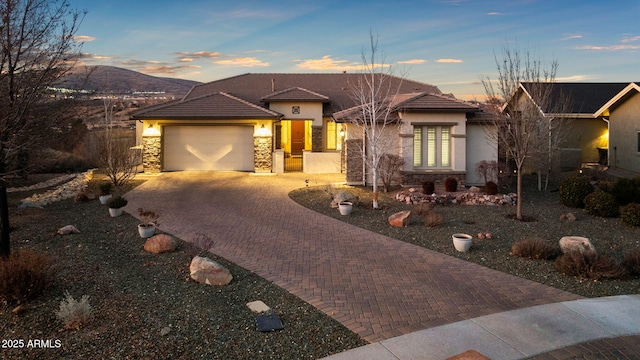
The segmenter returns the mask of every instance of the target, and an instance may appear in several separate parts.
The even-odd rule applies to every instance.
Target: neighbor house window
[[[336,150],[337,146],[338,131],[337,130],[336,122],[332,120],[328,120],[326,124],[326,144],[327,150]]]
[[[451,166],[451,130],[450,126],[425,126],[414,128],[414,137],[413,141],[414,145],[413,153],[414,157],[414,167],[419,168],[447,168]]]

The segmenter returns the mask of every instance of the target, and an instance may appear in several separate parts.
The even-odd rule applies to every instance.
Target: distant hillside
[[[94,91],[100,93],[114,93],[125,94],[133,92],[164,92],[168,94],[180,95],[184,95],[194,86],[201,83],[195,81],[151,76],[134,71],[116,67],[108,66],[94,66],[90,67],[79,67],[56,86],[70,89]]]

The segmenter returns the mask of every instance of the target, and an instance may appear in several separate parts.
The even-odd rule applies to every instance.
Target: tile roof
[[[628,82],[624,83],[568,83],[557,82],[553,83],[540,83],[544,86],[552,86],[552,95],[554,99],[559,99],[562,95],[566,95],[569,99],[571,108],[570,111],[571,114],[593,114],[606,103],[627,86],[631,83]],[[547,114],[554,106],[554,104],[548,104],[549,106],[542,110]],[[522,86],[526,89],[531,87],[533,83],[522,83]]]
[[[456,97],[439,94],[420,93],[403,100],[404,101],[394,104],[395,109],[413,112],[427,112],[431,111],[438,112],[474,112],[479,110],[478,106],[455,98]]]
[[[319,102],[317,101],[326,102],[330,102],[328,97],[306,89],[298,87],[286,89],[278,92],[273,93],[262,98],[263,102],[291,101],[301,101],[303,102],[308,101]]]

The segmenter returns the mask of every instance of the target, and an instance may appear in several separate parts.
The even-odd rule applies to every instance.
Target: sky
[[[394,0],[283,1],[205,0],[172,1],[160,0],[68,0],[72,7],[88,11],[76,35],[82,43],[82,62],[87,65],[108,65],[122,67],[155,76],[179,78],[207,82],[247,73],[317,73],[358,72],[363,62],[363,55],[370,55],[371,33],[377,39],[379,52],[386,66],[396,75],[437,86],[443,93],[451,93],[462,100],[483,99],[485,92],[480,79],[497,77],[496,58],[501,60],[504,47],[531,53],[547,67],[554,61],[558,62],[557,81],[586,82],[640,82],[640,0],[516,0],[494,1],[468,0]]]

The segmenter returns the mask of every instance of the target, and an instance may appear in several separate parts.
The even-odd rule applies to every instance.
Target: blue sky
[[[482,76],[496,76],[495,56],[506,45],[533,52],[546,63],[556,59],[559,64],[557,81],[622,82],[640,81],[640,0],[595,1],[589,0],[527,0],[493,1],[460,0],[330,1],[249,1],[189,0],[184,2],[159,0],[69,0],[72,6],[89,11],[77,35],[83,42],[83,62],[89,65],[110,65],[127,68],[151,75],[188,79],[206,82],[245,73],[285,72],[290,73],[355,71],[362,62],[362,54],[368,50],[370,32],[376,35],[386,64],[391,65],[397,75],[438,86],[442,91],[463,99],[481,98],[485,92],[479,81]]]

